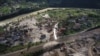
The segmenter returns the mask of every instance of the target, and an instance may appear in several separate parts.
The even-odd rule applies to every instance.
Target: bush
[[[0,32],[4,32],[4,28],[0,26]]]
[[[0,54],[1,54],[5,53],[7,49],[7,45],[1,44],[0,45]]]

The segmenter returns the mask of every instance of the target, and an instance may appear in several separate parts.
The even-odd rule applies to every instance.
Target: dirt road
[[[82,38],[86,37],[90,37],[94,35],[95,34],[99,34],[100,32],[100,27],[99,29],[95,29],[90,31],[85,32],[74,35],[68,36],[65,38],[56,40],[59,42],[73,42],[73,40]],[[43,49],[43,45],[45,44],[41,44],[41,45],[33,47],[32,46],[28,53],[31,52],[33,52]],[[21,55],[20,52],[22,51],[26,52],[26,49],[22,49],[24,50],[21,50],[14,52],[3,55],[0,56],[9,56],[13,55],[16,56]],[[91,49],[91,48],[90,47],[90,49]],[[90,51],[90,53],[91,53],[91,52]]]
[[[44,12],[48,10],[56,9],[58,8],[47,8],[45,9],[44,9],[37,11],[26,14],[25,14],[12,18],[2,21],[0,21],[0,26],[4,25],[10,22],[20,20],[23,18],[27,17],[31,15],[35,15],[39,13]]]

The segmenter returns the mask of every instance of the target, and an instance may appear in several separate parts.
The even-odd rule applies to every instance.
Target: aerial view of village
[[[2,11],[8,11],[8,9],[6,6],[3,10],[3,5],[5,6],[6,2],[2,5],[1,3],[0,6],[1,6],[0,9],[0,29],[0,56],[100,56],[100,9],[81,8],[76,8],[70,7],[72,8],[66,7],[47,7],[40,9],[38,9],[34,11],[27,13],[15,16],[10,18],[9,15],[10,13],[5,13]],[[20,5],[19,7],[18,5],[13,8],[13,9],[18,10],[16,9],[20,9]],[[39,6],[47,6],[47,4],[43,3],[43,5],[40,4]],[[5,21],[3,18],[6,18]],[[21,7],[21,8],[25,8],[23,7],[25,6]],[[20,2],[22,1],[17,0]],[[12,13],[10,16],[13,15]],[[3,0],[1,2],[3,3]],[[36,5],[37,6],[36,3],[34,6]],[[33,8],[35,8],[34,7],[30,7]],[[4,16],[4,17],[1,16],[4,15]],[[60,0],[58,1],[61,2]],[[6,15],[7,14],[7,16],[5,16]],[[13,5],[13,2],[12,3]],[[17,5],[17,2],[16,3]],[[7,19],[8,18],[10,19]]]

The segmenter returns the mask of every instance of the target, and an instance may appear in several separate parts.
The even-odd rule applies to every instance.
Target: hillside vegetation
[[[26,13],[40,9],[50,7],[72,7],[87,8],[100,8],[100,1],[98,0],[0,0],[0,20],[2,20],[6,18],[12,17],[22,14]]]
[[[100,15],[100,10],[98,9],[99,10],[95,9],[87,9],[73,8],[66,8],[62,9],[57,9],[49,10],[43,13],[38,14],[37,18],[38,17],[37,19],[41,21],[43,18],[40,16],[43,15],[48,14],[51,18],[49,19],[57,20],[55,21],[59,22],[59,33],[61,33],[64,35],[67,35],[82,31],[86,29],[87,29],[95,27],[100,26],[100,17],[99,13]],[[61,34],[57,34],[59,35]]]

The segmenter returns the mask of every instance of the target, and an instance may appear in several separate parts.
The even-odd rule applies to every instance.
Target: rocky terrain
[[[100,55],[99,48],[100,41],[99,43],[100,37],[100,18],[99,12],[100,10],[94,9],[96,10],[90,9],[82,9],[76,8],[78,9],[66,8],[60,8],[58,9],[50,8],[50,10],[46,9],[39,11],[28,14],[14,18],[17,20],[13,20],[13,19],[6,21],[0,23],[2,23],[0,27],[0,54],[8,53],[4,55],[7,56],[16,55],[14,56],[22,55],[26,55],[30,54],[29,56],[62,56],[94,56],[94,55],[98,56]],[[44,11],[46,12],[43,12]],[[35,53],[32,53],[33,52]]]
[[[48,51],[43,54],[42,56],[100,56],[100,44],[99,46],[100,42],[99,44],[100,39],[100,35],[99,34],[95,34],[94,36],[86,38],[83,38],[79,37],[82,39],[76,39],[75,41],[67,43],[67,42],[62,43],[54,47],[53,46],[53,50],[52,48]]]
[[[5,48],[7,48],[7,50],[5,49],[4,50],[1,50],[1,52],[9,52],[10,51],[10,52],[12,52],[11,50],[9,50],[10,47],[12,49],[14,46],[18,46],[21,45],[21,49],[25,48],[25,45],[29,45],[30,46],[30,44],[33,45],[36,44],[37,45],[37,43],[40,43],[40,44],[44,42],[48,42],[50,39],[51,36],[50,35],[53,34],[52,30],[55,23],[56,22],[47,18],[44,18],[44,20],[42,20],[41,22],[39,22],[34,18],[34,16],[33,16],[31,18],[30,17],[26,17],[26,19],[18,20],[17,21],[13,21],[6,24],[5,25],[2,25],[4,32],[0,32],[0,44],[3,44],[1,45],[1,48],[3,48],[2,45],[4,46],[7,46]],[[13,49],[13,51],[16,50],[20,49],[20,47],[18,49],[15,47],[15,49]],[[8,49],[9,51],[7,51]],[[29,18],[29,19],[28,18]],[[32,43],[32,44],[31,44]],[[24,47],[23,46],[24,46]],[[26,46],[27,47],[27,46]]]

